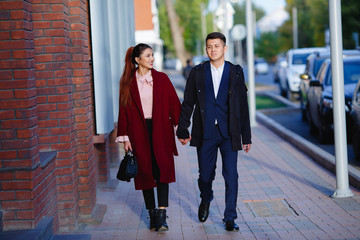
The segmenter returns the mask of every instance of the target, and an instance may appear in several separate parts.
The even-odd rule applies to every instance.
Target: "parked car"
[[[306,112],[306,108],[308,100],[307,99],[307,92],[309,85],[310,80],[315,80],[317,74],[322,64],[326,59],[330,57],[330,50],[322,50],[324,51],[319,51],[312,53],[307,57],[305,70],[303,74],[300,75],[300,85],[299,89],[300,105],[302,112],[301,111],[303,121],[307,120]]]
[[[267,74],[269,70],[269,66],[265,59],[263,58],[257,58],[254,63],[255,73],[258,74]]]
[[[206,56],[200,55],[196,55],[198,56],[194,56],[192,59],[193,65],[195,66],[205,61],[209,60],[210,59]]]
[[[287,66],[286,58],[284,57],[278,57],[274,67],[273,69],[274,77],[274,82],[279,82],[279,74],[282,68],[286,68]]]
[[[287,67],[280,71],[279,80],[280,94],[285,97],[289,98],[291,100],[295,100],[299,93],[300,83],[300,74],[304,73],[306,65],[306,60],[309,55],[313,52],[318,51],[322,51],[327,48],[300,48],[298,49],[291,49],[287,51],[286,56]]]
[[[308,114],[311,134],[318,130],[321,143],[325,143],[332,142],[333,136],[333,105],[332,88],[331,63],[330,59],[325,60],[320,69],[315,80],[311,80],[307,94],[308,102]],[[344,83],[345,103],[346,117],[348,136],[350,136],[351,124],[350,120],[351,102],[355,87],[360,77],[360,56],[353,56],[343,58],[344,72]]]
[[[172,58],[168,59],[165,59],[164,66],[165,69],[173,69],[171,70],[181,71],[182,67],[182,63],[181,63],[180,59],[176,58]]]
[[[328,58],[330,58],[330,49],[325,49],[327,50],[319,51],[312,53],[307,57],[306,66],[304,73],[300,75],[300,88],[299,92],[300,98],[300,105],[302,112],[302,120],[307,120],[306,111],[307,101],[308,103],[307,96],[307,92],[309,85],[310,81],[315,79],[318,72],[323,62]],[[352,49],[354,50],[343,50],[343,56],[347,56],[360,55],[360,50],[356,49]]]
[[[360,161],[360,78],[354,90],[351,106],[351,112],[350,114],[352,122],[352,140],[354,156],[357,161]]]

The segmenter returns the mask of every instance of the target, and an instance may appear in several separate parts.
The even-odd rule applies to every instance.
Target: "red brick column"
[[[70,37],[69,31],[70,29],[68,1],[58,0],[52,1],[33,1],[33,15],[35,56],[37,96],[37,101],[39,112],[39,146],[41,151],[57,151],[57,157],[55,162],[56,168],[56,193],[58,223],[60,229],[73,229],[76,223],[78,199],[78,182],[76,156],[76,143],[74,127],[74,115],[72,94],[73,88],[71,74]]]
[[[82,0],[73,0],[69,1],[70,37],[70,42],[71,46],[70,50],[72,63],[70,68],[72,73],[72,83],[74,87],[73,93],[75,122],[74,125],[76,137],[76,159],[78,163],[78,168],[77,172],[79,177],[79,211],[80,215],[90,215],[95,205],[96,201],[97,164],[94,152],[93,137],[94,133],[93,120],[93,101],[89,61],[90,57],[89,42],[88,1]]]
[[[99,182],[103,184],[107,184],[109,182],[110,178],[110,157],[111,159],[110,150],[110,139],[109,134],[102,134],[95,137],[94,138],[95,148],[95,152],[98,163],[98,176]]]
[[[2,218],[4,230],[34,228],[43,216],[54,216],[54,229],[67,230],[75,229],[79,215],[90,215],[96,200],[96,191],[97,169],[92,140],[93,134],[93,100],[89,67],[88,18],[87,0],[35,0],[29,1],[13,0],[11,1],[0,1],[0,210],[3,214]]]
[[[1,151],[0,156],[0,195],[1,207],[0,209],[3,213],[3,226],[5,230],[8,229],[31,228],[35,225],[33,219],[40,214],[34,211],[34,192],[36,185],[33,180],[38,172],[34,170],[39,168],[40,161],[38,145],[38,123],[36,97],[36,89],[34,55],[33,44],[32,7],[30,1],[0,1],[0,38],[0,147]]]

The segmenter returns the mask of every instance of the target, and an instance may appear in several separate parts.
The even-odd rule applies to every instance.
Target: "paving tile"
[[[97,191],[97,204],[105,204],[108,208],[101,223],[85,225],[79,232],[91,234],[91,240],[103,240],[118,239],[122,240],[143,239],[149,240],[156,239],[201,239],[244,239],[248,240],[257,239],[360,239],[360,190],[351,188],[355,196],[348,198],[339,199],[328,197],[336,190],[336,179],[334,175],[320,166],[306,155],[259,123],[252,131],[253,139],[253,145],[251,150],[247,155],[240,151],[238,159],[239,184],[238,203],[237,207],[238,217],[236,221],[240,228],[240,232],[227,232],[224,228],[222,221],[225,204],[225,185],[221,173],[222,165],[220,160],[217,164],[216,175],[214,183],[214,199],[210,206],[210,215],[206,223],[200,223],[197,218],[197,212],[200,201],[197,183],[198,174],[196,154],[195,148],[178,144],[179,156],[175,158],[176,174],[176,182],[170,185],[168,217],[169,232],[159,233],[148,230],[149,221],[142,197],[141,191],[134,191],[134,183],[120,182],[116,184],[111,184],[112,188],[99,187]],[[114,180],[117,169],[115,165],[110,172]],[[267,214],[258,214],[262,212]]]

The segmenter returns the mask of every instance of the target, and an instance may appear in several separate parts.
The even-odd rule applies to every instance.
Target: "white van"
[[[284,68],[282,68],[279,74],[279,80],[280,94],[285,97],[291,100],[295,100],[299,93],[300,85],[300,74],[304,73],[306,65],[306,60],[309,55],[314,52],[318,51],[322,51],[326,49],[324,46],[319,48],[306,48],[292,49],[288,50],[286,54],[286,58],[287,66]]]

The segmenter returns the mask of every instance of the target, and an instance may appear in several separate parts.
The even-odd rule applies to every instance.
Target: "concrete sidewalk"
[[[330,198],[336,188],[336,180],[334,175],[316,163],[306,155],[261,124],[257,126],[252,129],[253,143],[251,151],[247,154],[240,151],[238,165],[239,179],[238,216],[236,222],[240,228],[240,232],[226,232],[222,223],[225,199],[224,182],[221,173],[221,159],[219,155],[216,177],[213,187],[215,197],[210,206],[210,215],[206,223],[200,223],[197,218],[197,212],[200,201],[197,180],[198,175],[196,151],[193,147],[178,145],[179,155],[176,159],[176,172],[177,182],[170,184],[170,199],[168,211],[168,219],[169,231],[164,233],[153,232],[148,230],[149,221],[147,212],[145,208],[141,191],[134,190],[133,182],[116,182],[115,176],[119,163],[114,163],[111,172],[115,184],[113,188],[98,188],[97,203],[107,208],[102,223],[84,226],[81,232],[91,234],[91,240],[171,239],[311,239],[360,239],[360,190],[351,188],[355,197],[338,199]]]

